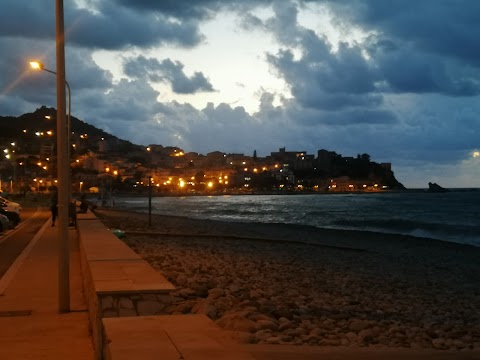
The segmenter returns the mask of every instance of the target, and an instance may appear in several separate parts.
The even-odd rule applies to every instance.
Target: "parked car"
[[[9,202],[4,202],[0,201],[0,208],[1,208],[7,211],[17,213],[19,216],[20,214],[20,210],[17,206],[13,205]]]
[[[10,227],[13,228],[20,222],[20,215],[18,212],[14,211],[7,210],[7,208],[2,206],[1,208],[0,206],[0,214],[6,216],[8,219],[10,223]]]
[[[0,232],[2,232],[10,228],[10,222],[6,216],[2,214],[0,214]]]
[[[21,205],[19,203],[11,201],[5,198],[0,196],[0,202],[2,203],[6,203],[15,207],[18,208],[19,211],[23,210],[22,209]]]

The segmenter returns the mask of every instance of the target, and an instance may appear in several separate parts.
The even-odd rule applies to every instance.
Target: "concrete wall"
[[[121,317],[128,317],[165,314],[163,310],[173,301],[168,294],[173,290],[174,286],[110,231],[90,211],[85,214],[78,214],[77,225],[77,230],[79,234],[80,250],[84,287],[97,360],[102,359],[103,355],[104,334],[102,322],[102,318]]]

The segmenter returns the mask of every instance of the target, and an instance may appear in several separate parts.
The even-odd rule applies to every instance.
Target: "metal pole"
[[[149,187],[148,185],[149,194],[149,205],[148,207],[149,209],[148,226],[151,227],[151,223],[152,205],[152,177],[150,176],[148,177],[149,181]]]
[[[71,131],[71,92],[69,84],[65,79],[65,83],[67,87],[68,91],[68,109],[67,130],[67,148],[68,170],[68,177],[67,181],[69,188],[68,192],[69,196],[69,202],[72,201],[71,195],[72,191],[71,172],[70,164],[71,158],[71,147],[70,143]]]
[[[58,280],[59,292],[59,313],[70,312],[69,258],[68,217],[68,203],[69,199],[68,182],[68,174],[69,168],[67,146],[68,143],[65,134],[66,124],[65,113],[66,115],[65,72],[65,49],[64,26],[64,15],[63,0],[56,0],[56,63],[57,85],[57,142],[58,186],[58,239],[60,243],[59,256],[59,276]]]

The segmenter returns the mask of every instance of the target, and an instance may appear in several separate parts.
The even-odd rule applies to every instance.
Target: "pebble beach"
[[[115,210],[97,209],[96,214],[108,228],[126,231],[124,241],[176,286],[166,312],[173,314],[203,313],[208,316],[242,344],[283,344],[321,346],[432,349],[456,351],[480,351],[480,248],[471,246],[406,236],[352,231],[329,230],[297,225],[225,222],[158,215],[152,215],[150,227],[147,214]]]

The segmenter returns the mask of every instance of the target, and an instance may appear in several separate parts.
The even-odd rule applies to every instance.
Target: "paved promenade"
[[[0,281],[0,359],[4,360],[29,359],[72,359],[86,360],[94,359],[94,352],[88,326],[88,320],[85,300],[83,296],[82,279],[80,267],[78,245],[76,233],[73,228],[69,230],[71,240],[70,273],[70,301],[72,313],[58,314],[58,254],[57,227],[50,227],[49,212],[43,211],[37,215],[43,217],[45,222],[22,254]]]

